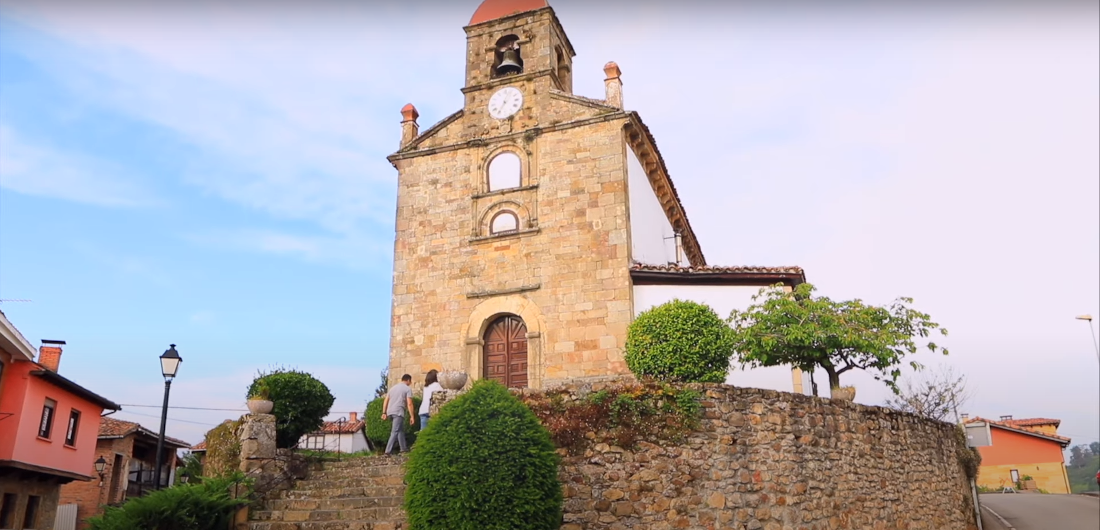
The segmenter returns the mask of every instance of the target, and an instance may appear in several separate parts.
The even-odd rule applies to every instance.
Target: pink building
[[[100,417],[104,410],[120,411],[120,406],[90,391],[58,373],[64,341],[44,341],[37,356],[33,347],[0,311],[0,528],[53,530],[61,485],[77,480],[84,481],[98,480],[94,467]]]

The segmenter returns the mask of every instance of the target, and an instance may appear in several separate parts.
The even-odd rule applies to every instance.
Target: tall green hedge
[[[276,443],[278,448],[287,448],[294,447],[303,435],[316,431],[322,426],[324,417],[329,414],[334,398],[327,386],[308,373],[280,368],[268,373],[260,373],[249,387],[246,397],[254,395],[255,391],[265,384],[269,392],[269,399],[274,402],[273,414],[276,418]]]
[[[107,507],[105,513],[87,520],[90,530],[223,530],[229,527],[232,517],[238,508],[248,503],[248,482],[241,486],[239,499],[229,495],[232,484],[243,481],[243,475],[238,473],[233,476],[222,478],[208,478],[199,483],[179,485],[152,492],[144,496],[130,499],[118,507]]]
[[[676,299],[643,312],[629,325],[625,351],[625,361],[635,375],[652,377],[659,380],[675,382],[723,382],[728,374],[733,348],[733,332],[727,323],[719,317],[713,309],[704,304]]]
[[[557,474],[559,459],[548,432],[529,409],[498,382],[483,379],[476,382],[470,390],[445,406],[433,417],[411,452],[406,468],[405,506],[410,530],[557,530],[562,522],[562,493]]]
[[[384,448],[389,438],[391,430],[391,420],[381,420],[383,397],[369,401],[364,415],[366,423],[366,436],[375,447]],[[417,413],[422,401],[420,397],[412,396],[414,408],[413,412],[415,424],[409,425],[405,419],[405,429],[407,442],[411,445],[416,440],[420,427],[420,419]]]

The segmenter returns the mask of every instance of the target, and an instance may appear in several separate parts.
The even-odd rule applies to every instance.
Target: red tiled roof
[[[1056,441],[1065,446],[1071,442],[1071,438],[1066,437],[1055,434],[1048,434],[1021,424],[1017,423],[1022,421],[1045,420],[1041,418],[1018,420],[1010,420],[1000,421],[987,419],[979,417],[975,417],[965,421],[965,423],[985,422],[993,426],[1012,431],[1049,439]],[[1034,423],[1029,425],[1049,425],[1049,419],[1047,423]],[[1060,420],[1054,420],[1060,424]]]
[[[684,267],[676,265],[654,265],[638,263],[632,264],[632,270],[642,271],[688,273],[705,274],[740,273],[777,274],[805,275],[802,267],[792,266],[771,267],[755,266],[710,266]]]
[[[195,452],[203,452],[207,450],[206,443],[205,439],[204,441],[199,443],[195,445],[190,448],[190,451]]]
[[[545,8],[549,5],[546,0],[485,0],[476,10],[471,19],[469,25],[473,25],[505,17],[514,14]]]
[[[315,433],[334,434],[353,434],[363,430],[365,423],[361,420],[353,422],[324,422],[323,426]]]
[[[1056,419],[1042,418],[1025,418],[1021,419],[1003,420],[1004,423],[1012,424],[1025,427],[1030,426],[1038,426],[1053,425],[1056,427],[1060,426],[1060,420]]]
[[[130,435],[136,433],[154,438],[159,438],[159,434],[143,427],[137,423],[120,420],[108,417],[101,417],[98,438],[122,438]],[[167,444],[182,448],[190,447],[190,444],[179,439],[166,436],[164,439]]]

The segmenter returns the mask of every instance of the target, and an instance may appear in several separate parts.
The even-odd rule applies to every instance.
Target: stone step
[[[294,487],[296,489],[308,490],[329,489],[338,489],[360,487],[395,486],[403,485],[404,481],[404,474],[389,475],[366,477],[312,477],[297,481]]]
[[[249,524],[249,530],[403,530],[407,528],[405,522],[401,521],[338,521],[316,522],[253,522]]]
[[[398,484],[382,484],[370,486],[339,488],[293,489],[281,492],[276,499],[297,500],[324,499],[368,498],[390,496],[403,496],[405,487],[399,481]]]
[[[388,521],[403,518],[403,513],[399,506],[390,506],[388,507],[379,507],[337,510],[298,510],[284,511],[262,510],[249,513],[252,521],[287,522],[351,521]]]
[[[352,468],[364,466],[382,466],[395,465],[400,466],[405,464],[408,459],[406,455],[374,455],[376,456],[361,457],[338,460],[323,461],[320,465],[326,469],[331,469]]]
[[[313,510],[335,510],[356,509],[374,507],[392,507],[401,505],[404,497],[399,495],[384,496],[380,495],[369,497],[333,498],[299,499],[283,499],[271,500],[264,503],[264,509],[274,511]]]
[[[330,479],[360,478],[399,476],[404,476],[405,472],[405,468],[401,466],[385,466],[383,467],[363,467],[353,468],[331,469],[312,471],[309,474],[309,479],[313,480]]]

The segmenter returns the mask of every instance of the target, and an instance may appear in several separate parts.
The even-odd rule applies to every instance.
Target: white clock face
[[[523,96],[520,90],[514,87],[506,87],[499,90],[491,96],[488,106],[490,116],[497,119],[503,119],[515,114],[522,107],[523,101]]]

